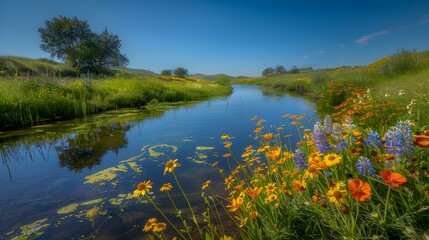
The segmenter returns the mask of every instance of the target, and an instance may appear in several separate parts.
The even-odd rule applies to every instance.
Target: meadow
[[[171,159],[165,165],[164,174],[173,174],[175,182],[163,184],[159,190],[153,188],[153,183],[150,179],[136,184],[136,188],[133,193],[135,198],[144,198],[161,212],[164,219],[149,218],[142,230],[150,233],[149,239],[166,239],[166,228],[175,230],[176,238],[187,239],[429,239],[428,225],[429,209],[429,138],[427,93],[429,89],[427,61],[428,52],[418,53],[399,51],[394,55],[364,67],[352,68],[346,67],[330,70],[325,70],[248,79],[237,81],[243,84],[255,84],[278,88],[314,97],[321,112],[325,117],[314,125],[314,129],[307,129],[301,124],[309,119],[289,112],[281,117],[292,120],[287,127],[296,128],[296,134],[302,139],[294,146],[288,146],[282,141],[284,127],[264,126],[264,119],[254,116],[255,128],[251,134],[256,142],[243,149],[241,157],[233,154],[235,138],[226,133],[219,137],[225,148],[224,157],[230,167],[227,172],[214,162],[212,166],[218,169],[224,180],[224,187],[228,194],[226,198],[211,189],[219,184],[208,179],[201,179],[202,196],[208,208],[200,217],[188,204],[193,221],[186,221],[178,210],[177,215],[182,224],[171,224],[170,217],[164,214],[155,201],[157,194],[167,194],[172,189],[178,187],[186,199],[186,194],[175,174],[180,168],[180,159]],[[239,231],[228,231],[225,214]],[[170,198],[173,207],[175,201]]]
[[[82,117],[110,110],[125,108],[131,108],[152,109],[161,107],[167,103],[189,102],[207,99],[211,97],[227,95],[231,93],[231,86],[223,84],[217,84],[216,82],[190,78],[161,77],[145,74],[135,74],[131,72],[117,70],[116,75],[108,77],[96,78],[59,77],[69,71],[66,66],[42,60],[34,60],[22,58],[13,58],[15,65],[3,65],[3,76],[0,80],[0,130],[8,130],[31,126],[47,122]]]

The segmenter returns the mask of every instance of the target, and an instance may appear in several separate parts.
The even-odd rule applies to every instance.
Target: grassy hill
[[[222,78],[229,80],[231,80],[235,79],[234,77],[224,74],[219,74],[207,75],[199,73],[195,73],[197,74],[190,74],[189,76],[190,78],[194,78],[206,80],[213,81],[218,80]]]
[[[429,51],[417,52],[412,52],[405,50],[399,50],[397,53],[380,59],[365,66],[351,67],[345,66],[333,69],[323,69],[292,74],[288,73],[284,74],[278,74],[254,78],[250,78],[235,80],[233,82],[239,84],[254,84],[311,96],[317,99],[324,98],[324,101],[316,101],[319,112],[324,112],[329,113],[333,107],[342,103],[351,94],[341,91],[341,97],[328,92],[333,90],[328,89],[333,83],[344,86],[349,85],[360,86],[370,89],[371,97],[380,101],[393,102],[403,107],[407,107],[413,99],[416,101],[414,115],[406,118],[416,118],[423,124],[429,124],[429,119],[427,118],[429,111],[429,103],[428,99],[429,89]]]

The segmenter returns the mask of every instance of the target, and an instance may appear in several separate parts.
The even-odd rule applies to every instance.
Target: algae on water
[[[50,226],[50,223],[45,223],[48,219],[49,218],[45,218],[36,221],[27,225],[25,225],[20,228],[21,230],[21,235],[13,237],[12,240],[30,239],[34,239],[42,235],[47,227]]]

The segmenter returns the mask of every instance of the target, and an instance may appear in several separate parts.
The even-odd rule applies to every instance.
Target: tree
[[[176,68],[174,71],[174,75],[177,77],[179,77],[184,78],[188,76],[188,70],[184,68],[178,67],[180,68]]]
[[[121,67],[128,65],[128,60],[126,56],[120,53],[121,42],[118,36],[110,33],[105,29],[101,34],[93,33],[88,25],[87,21],[82,21],[75,17],[71,19],[63,16],[59,16],[45,22],[45,26],[38,29],[41,39],[41,49],[46,52],[50,53],[51,57],[55,57],[70,64],[77,72],[87,71],[99,73],[106,68],[113,67]]]
[[[301,71],[295,66],[294,66],[287,72],[290,73],[298,73]]]
[[[171,76],[173,71],[168,69],[164,70],[162,70],[160,74],[163,76]]]
[[[262,73],[263,76],[267,76],[271,74],[274,74],[275,70],[275,69],[270,67],[265,69],[264,69]]]
[[[275,68],[275,74],[279,74],[286,73],[287,71],[284,66],[280,65],[277,65]]]

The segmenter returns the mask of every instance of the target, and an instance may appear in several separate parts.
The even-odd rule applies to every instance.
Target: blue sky
[[[0,55],[14,55],[35,58],[48,58],[49,54],[40,49],[40,37],[37,29],[43,26],[45,21],[59,15],[87,20],[93,32],[101,32],[106,26],[110,32],[118,35],[122,41],[122,52],[126,54],[130,62],[128,67],[147,69],[159,73],[162,69],[187,68],[190,73],[200,73],[209,74],[224,73],[235,76],[240,75],[259,76],[264,68],[281,64],[289,70],[292,66],[322,68],[331,67],[365,65],[390,54],[401,48],[422,50],[429,50],[429,0],[331,1],[323,1],[225,0],[142,0],[138,1],[82,0],[69,1],[59,0],[0,0]]]

